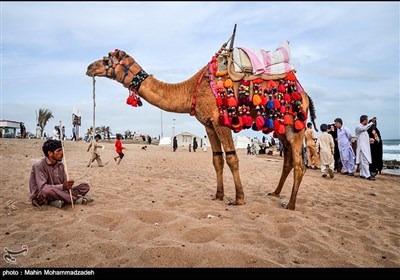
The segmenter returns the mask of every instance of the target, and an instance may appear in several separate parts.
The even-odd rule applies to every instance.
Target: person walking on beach
[[[60,140],[60,136],[59,127],[57,126],[55,126],[53,132],[53,140]]]
[[[334,141],[335,148],[334,153],[335,166],[334,170],[339,173],[342,169],[342,164],[340,158],[340,154],[338,146],[337,135],[337,129],[335,125],[336,124],[330,124],[330,130],[328,127],[328,134],[329,134],[333,137]]]
[[[177,138],[176,135],[173,139],[173,151],[175,152],[177,150],[178,146]]]
[[[368,129],[368,133],[370,138],[371,144],[370,142],[371,154],[372,162],[369,167],[371,176],[374,177],[378,174],[381,174],[381,172],[383,168],[383,145],[381,135],[379,130],[377,127],[376,117],[373,117],[369,122],[375,123]]]
[[[20,122],[20,136],[22,139],[26,138],[26,128],[23,122]]]
[[[90,143],[89,147],[88,147],[87,151],[88,153],[93,144],[93,153],[91,158],[87,166],[88,167],[90,167],[91,163],[95,161],[96,160],[98,164],[99,167],[103,167],[102,160],[101,160],[99,151],[96,149],[101,148],[103,149],[104,147],[103,145],[99,145],[98,143],[101,139],[101,137],[98,133],[95,137],[95,142]]]
[[[352,142],[351,138],[352,138],[350,130],[347,127],[343,126],[343,122],[341,118],[336,118],[334,121],[337,129],[338,149],[339,147],[340,156],[343,168],[346,170],[341,174],[345,175],[354,176],[355,166],[355,161],[354,163],[355,155],[352,146]]]
[[[74,125],[72,128],[72,136],[71,141],[76,141],[76,129]]]
[[[370,180],[374,180],[370,173],[369,169],[369,165],[372,163],[370,147],[370,139],[367,131],[373,124],[372,122],[368,123],[368,118],[365,114],[360,117],[360,124],[357,125],[355,131],[357,138],[356,164],[359,164],[360,168],[360,177]]]
[[[119,134],[116,134],[117,139],[115,144],[116,150],[116,151],[118,154],[118,156],[114,157],[114,161],[116,161],[118,165],[119,165],[124,156],[124,153],[121,151],[126,148],[122,146],[122,140],[121,142],[122,135],[118,133]]]
[[[206,152],[207,150],[207,146],[206,139],[207,141],[207,136],[204,136],[202,146],[203,151]]]
[[[67,176],[64,165],[62,161],[63,157],[63,151],[61,141],[50,139],[45,141],[42,148],[45,157],[34,164],[32,168],[29,181],[30,199],[33,205],[40,207],[40,205],[48,204],[60,208],[65,204],[70,204],[72,203],[69,192],[71,190],[73,202],[75,204],[86,204],[94,200],[85,196],[90,189],[89,185],[86,183],[79,184],[74,186],[74,180],[67,180]]]
[[[320,128],[322,133],[317,139],[316,145],[317,151],[319,151],[320,158],[320,162],[322,177],[327,177],[328,173],[330,178],[334,178],[333,168],[334,170],[334,141],[332,136],[327,132],[328,126],[327,124],[321,124]]]
[[[196,137],[194,137],[193,142],[193,152],[197,152],[196,151],[198,147],[198,143],[196,139]]]
[[[314,133],[312,129],[312,123],[308,122],[310,123],[307,123],[307,128],[305,132],[305,136],[306,146],[308,158],[308,166],[309,168],[318,169],[319,165],[319,156],[317,152],[316,146]]]

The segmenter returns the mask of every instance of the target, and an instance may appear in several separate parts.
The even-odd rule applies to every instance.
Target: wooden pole
[[[237,24],[235,24],[234,27],[233,33],[231,39],[229,50],[231,52],[233,51],[234,39],[235,39],[236,29]]]
[[[61,120],[60,122],[60,133],[62,148],[63,152],[63,156],[64,166],[67,178],[67,181],[69,181],[68,169],[67,168],[66,158],[64,146],[63,141],[62,124]],[[72,208],[74,208],[74,204],[72,196],[72,192],[70,188],[69,191],[71,202]]]
[[[93,128],[92,132],[93,136],[93,140],[94,140],[95,132],[95,109],[96,105],[95,100],[95,77],[92,77],[93,81]]]
[[[92,147],[93,149],[91,158],[89,164],[89,168],[90,166],[95,153],[94,151],[95,151],[94,147],[95,143],[95,110],[96,105],[95,100],[95,77],[92,77],[93,81],[93,121],[92,138]]]

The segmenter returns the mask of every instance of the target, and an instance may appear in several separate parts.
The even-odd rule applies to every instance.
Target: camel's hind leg
[[[244,194],[243,189],[240,178],[239,169],[239,160],[236,153],[232,136],[233,135],[229,127],[216,125],[214,125],[214,129],[206,127],[207,134],[208,134],[211,142],[211,137],[215,137],[219,140],[212,142],[219,143],[216,147],[220,149],[221,143],[226,155],[226,160],[227,164],[231,170],[235,185],[236,195],[235,205],[244,205]],[[221,158],[222,162],[223,163],[223,159],[222,154],[216,156],[215,152],[219,152],[221,150],[213,150],[213,162],[216,162],[215,158]],[[218,182],[218,171],[216,167],[217,175],[217,184]],[[218,194],[218,189],[219,185],[217,185],[217,196]],[[221,172],[221,183],[222,181],[222,170]],[[223,167],[223,164],[220,164],[219,166]],[[223,188],[221,184],[222,190],[223,195]]]
[[[294,140],[291,144],[291,148],[294,168],[294,179],[291,196],[286,208],[290,210],[295,210],[295,207],[298,190],[304,174],[305,174],[305,169],[303,155],[303,148],[304,130],[294,134]]]
[[[269,195],[279,197],[280,194],[283,186],[287,178],[293,167],[293,161],[291,144],[287,141],[287,139],[282,136],[283,137],[278,137],[281,142],[284,148],[283,152],[284,156],[283,167],[279,183],[274,192],[267,194]]]

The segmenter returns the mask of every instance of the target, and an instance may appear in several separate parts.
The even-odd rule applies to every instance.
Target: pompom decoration
[[[261,101],[262,101],[259,95],[258,94],[254,94],[253,97],[253,104],[256,106],[260,105]]]
[[[295,130],[298,131],[302,130],[305,126],[305,123],[303,121],[297,120],[296,120],[294,124]]]
[[[225,88],[229,88],[233,87],[233,81],[229,78],[224,81],[224,86]]]
[[[288,74],[287,72],[286,80],[291,81],[296,81],[297,79],[294,73],[293,72],[289,72]]]

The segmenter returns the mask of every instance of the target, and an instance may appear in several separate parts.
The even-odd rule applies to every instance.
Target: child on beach
[[[320,159],[320,165],[322,176],[323,178],[327,177],[327,173],[329,173],[330,178],[334,178],[333,168],[334,170],[334,141],[332,135],[328,134],[327,131],[328,127],[327,124],[321,124],[320,128],[322,132],[322,133],[318,138],[316,144],[317,151],[319,151]]]
[[[99,150],[98,152],[97,148],[102,148],[103,150],[104,146],[103,145],[99,145],[98,143],[101,138],[101,137],[98,133],[95,137],[95,142],[93,145],[93,153],[92,157],[89,162],[87,166],[88,167],[90,167],[91,163],[95,161],[96,160],[98,164],[99,167],[103,167],[102,160],[101,161]],[[90,143],[89,147],[88,147],[87,151],[88,153],[91,147],[92,147],[92,143]]]
[[[124,153],[121,151],[126,148],[122,146],[122,144],[121,140],[122,136],[121,134],[118,134],[116,135],[117,139],[115,144],[116,150],[116,151],[118,154],[118,156],[114,157],[114,161],[116,161],[118,165],[124,156]]]

